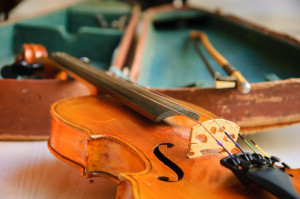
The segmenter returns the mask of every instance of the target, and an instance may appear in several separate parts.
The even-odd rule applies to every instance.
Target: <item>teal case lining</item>
[[[282,79],[300,76],[300,46],[292,43],[276,38],[271,35],[265,34],[248,26],[233,21],[223,17],[214,15],[196,10],[189,10],[181,11],[177,10],[172,12],[156,14],[148,30],[147,37],[139,79],[139,83],[145,86],[160,88],[175,88],[193,85],[205,88],[214,87],[214,80],[209,73],[199,55],[197,55],[191,41],[188,36],[190,30],[200,30],[206,32],[211,43],[234,67],[241,71],[248,81],[251,83]],[[204,49],[202,45],[199,45],[212,67],[223,75],[227,75]]]
[[[93,64],[102,69],[107,69],[112,61],[114,52],[119,44],[124,32],[121,30],[110,28],[100,28],[95,17],[98,15],[102,15],[109,24],[123,16],[131,17],[132,6],[126,3],[114,1],[104,1],[102,2],[82,2],[65,9],[60,10],[47,14],[33,18],[25,19],[15,23],[7,23],[0,26],[0,67],[1,67],[7,64],[12,64],[17,53],[21,50],[24,43],[38,43],[44,45],[49,53],[56,51],[64,51],[76,57],[86,56],[90,58]]]

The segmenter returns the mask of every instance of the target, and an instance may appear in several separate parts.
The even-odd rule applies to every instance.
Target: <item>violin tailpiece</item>
[[[220,160],[221,165],[231,170],[236,176],[243,184],[247,185],[251,183],[255,183],[279,198],[299,198],[298,194],[292,183],[291,176],[284,171],[290,167],[282,162],[283,168],[279,168],[274,164],[280,162],[279,158],[272,156],[270,158],[256,153],[239,153],[234,155],[235,162],[230,155]]]
[[[224,147],[231,151],[235,148],[235,144],[227,137],[223,130],[224,130],[236,141],[238,137],[238,133],[240,128],[239,126],[229,121],[222,119],[217,119],[213,120],[209,120],[197,125],[192,128],[190,135],[190,142],[189,146],[190,150],[187,156],[190,158],[198,157],[208,153],[216,152],[224,154],[226,153],[224,150],[208,132],[208,131],[217,139],[224,145]]]

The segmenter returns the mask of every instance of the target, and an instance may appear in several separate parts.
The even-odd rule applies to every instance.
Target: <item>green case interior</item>
[[[103,69],[107,69],[112,61],[114,52],[119,44],[124,31],[110,27],[106,28],[100,27],[97,20],[97,16],[103,17],[109,25],[123,16],[130,17],[132,10],[132,5],[123,2],[113,1],[102,1],[98,2],[84,2],[76,4],[68,8],[60,10],[33,18],[26,19],[13,23],[5,23],[0,26],[0,67],[8,64],[12,64],[17,53],[21,50],[24,43],[38,43],[44,45],[49,53],[56,51],[64,51],[76,57],[81,57],[85,56],[90,58],[92,64]]]
[[[294,43],[264,33],[241,23],[223,17],[197,10],[192,9],[188,10],[177,10],[159,13],[155,15],[148,31],[139,80],[140,85],[161,88],[177,88],[189,86],[196,86],[204,88],[214,87],[214,80],[209,73],[203,62],[195,50],[191,41],[188,36],[190,30],[200,30],[205,32],[213,46],[236,68],[241,71],[250,83],[285,79],[293,77],[299,77],[300,71],[300,47]],[[124,32],[113,28],[102,28],[97,21],[97,16],[102,16],[109,24],[123,16],[131,17],[132,5],[123,2],[113,1],[101,1],[99,2],[83,2],[64,9],[33,18],[26,19],[13,23],[5,23],[0,26],[0,67],[13,63],[16,55],[21,49],[24,43],[36,43],[43,44],[50,53],[54,51],[64,51],[76,57],[86,56],[90,58],[92,64],[105,70],[110,66],[115,51]],[[204,48],[201,44],[200,47],[208,60],[215,70],[226,76],[226,74]]]
[[[159,88],[174,88],[190,86],[196,86],[205,88],[214,87],[214,80],[208,71],[201,58],[196,52],[192,43],[188,36],[190,30],[200,30],[205,32],[213,46],[236,68],[241,71],[247,80],[251,83],[283,79],[300,76],[300,46],[288,41],[264,33],[242,23],[220,16],[192,9],[190,10],[176,10],[169,12],[161,12],[155,15],[151,24],[148,30],[139,80],[138,80],[141,85]],[[215,60],[211,57],[200,43],[200,47],[205,56],[216,71],[225,76],[227,75],[220,67]]]

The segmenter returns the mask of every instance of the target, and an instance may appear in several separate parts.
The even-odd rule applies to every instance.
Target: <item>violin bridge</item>
[[[214,120],[209,120],[197,125],[192,128],[190,135],[190,142],[189,147],[190,151],[187,156],[190,158],[198,157],[210,153],[226,153],[224,149],[218,145],[216,141],[208,132],[209,131],[215,138],[221,142],[227,150],[231,152],[235,148],[235,144],[231,141],[229,137],[227,137],[223,130],[224,130],[236,141],[238,137],[238,134],[240,127],[232,122],[222,119],[216,119]]]

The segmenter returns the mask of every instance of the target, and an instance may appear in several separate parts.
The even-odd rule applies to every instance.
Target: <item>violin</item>
[[[98,89],[97,95],[70,98],[61,100],[53,104],[50,111],[53,119],[51,133],[48,143],[48,147],[53,154],[61,160],[80,170],[83,176],[87,178],[96,177],[104,177],[112,179],[118,183],[117,198],[275,198],[299,198],[300,186],[300,172],[296,169],[290,169],[284,162],[282,167],[276,166],[281,160],[272,156],[262,155],[256,151],[249,153],[245,152],[236,142],[239,135],[239,127],[232,122],[222,119],[202,108],[149,90],[127,80],[117,78],[91,66],[67,54],[58,52],[50,55],[49,62],[57,67],[67,71],[74,76]]]
[[[9,65],[6,65],[1,68],[1,74],[3,78],[8,78],[15,79],[19,78],[42,79],[49,79],[53,78],[62,79],[67,79],[65,78],[59,78],[64,74],[58,72],[57,68],[47,65],[44,61],[48,56],[47,50],[43,45],[39,44],[29,43],[24,43],[21,50],[15,58],[15,62]]]

